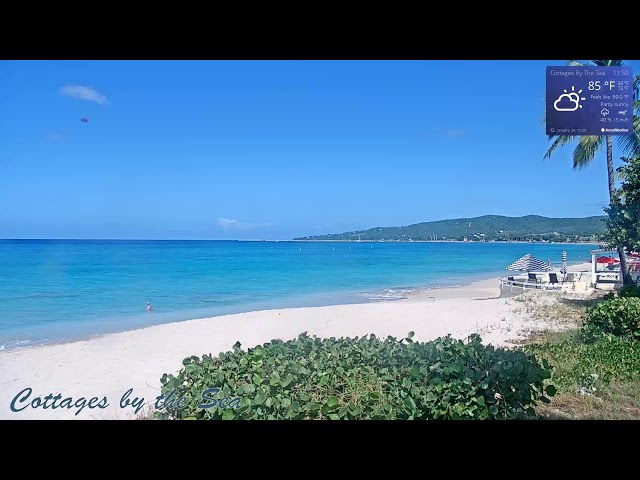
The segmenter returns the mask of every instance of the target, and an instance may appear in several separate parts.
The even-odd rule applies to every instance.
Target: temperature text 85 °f
[[[593,91],[597,91],[601,90],[601,81],[589,81],[588,84],[588,90]],[[603,82],[605,89],[611,90],[615,90],[616,88],[616,81],[612,80]]]

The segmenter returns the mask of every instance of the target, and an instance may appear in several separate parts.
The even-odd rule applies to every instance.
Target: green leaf
[[[416,406],[415,402],[413,398],[409,396],[404,399],[404,403],[407,408],[412,412],[416,410]]]
[[[271,377],[269,382],[270,386],[279,386],[281,385],[281,381],[280,379],[275,377]]]
[[[251,394],[255,392],[256,390],[255,386],[252,384],[245,384],[242,388],[243,392],[246,394]]]
[[[329,408],[333,408],[338,406],[339,405],[339,401],[337,397],[333,396],[327,400],[326,404]]]
[[[231,409],[225,409],[222,415],[222,420],[231,420],[235,418],[235,414],[233,410]]]

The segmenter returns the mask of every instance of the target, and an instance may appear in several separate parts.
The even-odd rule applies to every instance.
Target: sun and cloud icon
[[[571,92],[567,92],[565,88],[563,95],[562,93],[554,103],[555,110],[560,111],[575,111],[579,108],[583,108],[580,104],[580,100],[587,100],[583,97],[580,97],[582,90],[575,92],[575,88],[572,85]]]

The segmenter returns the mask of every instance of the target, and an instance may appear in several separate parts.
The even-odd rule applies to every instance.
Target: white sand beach
[[[0,352],[0,419],[66,419],[134,418],[133,408],[120,408],[119,401],[128,389],[133,388],[132,396],[145,397],[145,405],[152,405],[159,393],[161,375],[178,372],[185,357],[230,350],[236,341],[240,341],[244,349],[276,339],[289,340],[304,332],[323,337],[360,336],[371,333],[383,337],[390,335],[403,338],[410,331],[415,331],[415,340],[426,341],[449,334],[457,338],[464,338],[473,333],[479,333],[486,344],[505,345],[532,330],[550,327],[528,317],[518,309],[518,302],[512,298],[498,298],[499,290],[497,278],[462,287],[438,289],[410,299],[351,305],[296,308],[260,311],[173,323],[108,335],[85,341]],[[16,405],[25,406],[33,397],[60,394],[74,399],[106,396],[109,404],[105,409],[84,409],[76,417],[74,409],[59,408],[55,410],[28,407],[17,413],[10,410],[11,401],[26,387],[34,389],[28,401]],[[573,271],[588,269],[588,264],[572,266]]]

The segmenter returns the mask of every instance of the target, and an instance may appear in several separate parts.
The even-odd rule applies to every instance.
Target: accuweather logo
[[[630,129],[626,128],[612,128],[614,129],[601,128],[601,132],[604,133],[629,133]]]

